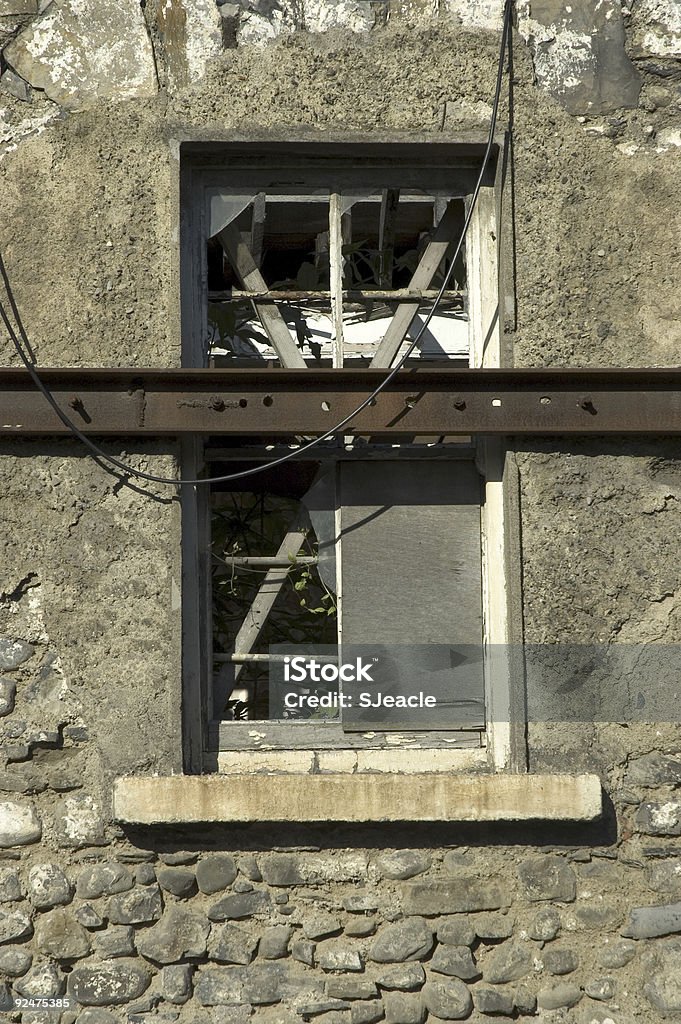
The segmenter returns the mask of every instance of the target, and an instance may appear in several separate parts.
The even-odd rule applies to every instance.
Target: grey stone
[[[88,904],[84,904],[76,910],[74,915],[77,921],[85,927],[91,929],[96,929],[102,927],[104,922],[102,918],[92,906]]]
[[[643,990],[644,994],[652,1006],[663,1014],[675,1014],[681,1011],[681,950],[676,949],[665,952],[660,956],[659,967],[644,985]]]
[[[526,984],[521,984],[515,988],[514,997],[514,1005],[518,1012],[523,1015],[530,1015],[534,1014],[536,1007],[536,996],[532,989]]]
[[[108,906],[108,915],[111,922],[117,924],[144,924],[159,920],[163,909],[160,888],[156,885],[139,888],[135,888],[127,892],[120,893],[111,897]]]
[[[681,903],[667,905],[638,907],[630,910],[629,919],[621,934],[625,937],[637,939],[652,938],[681,932]]]
[[[249,880],[253,882],[258,882],[262,881],[262,876],[256,859],[253,855],[245,854],[238,858],[237,865],[239,871]]]
[[[357,892],[347,895],[342,899],[343,908],[350,913],[372,912],[377,910],[378,906],[378,901],[374,893],[358,891]]]
[[[385,1012],[385,1017],[387,1024],[422,1024],[426,1017],[426,1007],[421,995],[394,991],[386,993],[384,998]]]
[[[252,892],[254,888],[253,884],[243,879],[236,878],[238,879],[233,884],[233,891],[237,893],[243,893]],[[275,899],[275,902],[286,902],[286,899]]]
[[[56,997],[62,994],[64,990],[64,980],[57,966],[49,962],[43,962],[32,967],[29,971],[21,980],[14,983],[14,988],[18,994],[26,998]]]
[[[552,1010],[562,1008],[570,1008],[576,1005],[582,997],[582,991],[576,985],[568,983],[564,983],[551,988],[540,989],[537,995],[537,1006],[541,1009]]]
[[[59,865],[52,863],[35,864],[29,871],[28,880],[28,897],[34,906],[40,909],[48,908],[69,903],[73,893],[73,887]]]
[[[67,989],[70,996],[83,1006],[103,1006],[124,1004],[138,998],[148,988],[151,978],[150,971],[135,961],[127,961],[123,959],[86,966],[77,966],[69,975]]]
[[[304,1018],[321,1015],[333,1011],[350,1009],[350,1003],[339,999],[331,998],[308,1002],[298,1005],[296,1012]]]
[[[578,923],[584,928],[598,930],[610,928],[616,926],[621,919],[622,915],[621,911],[615,906],[607,903],[589,906],[578,906],[575,910],[575,917]]]
[[[291,954],[294,960],[305,964],[310,967],[314,966],[314,956],[316,947],[314,942],[304,939],[295,939],[291,944]]]
[[[38,841],[42,834],[42,826],[41,821],[34,807],[29,803],[22,803],[11,801],[0,801],[0,848],[28,845]]]
[[[23,102],[31,102],[33,95],[33,90],[23,79],[7,68],[0,79],[0,91],[8,94]]]
[[[377,997],[378,991],[375,983],[368,979],[353,977],[338,977],[328,979],[326,986],[327,995],[342,1000],[373,999]]]
[[[233,857],[225,854],[215,854],[207,856],[200,860],[195,869],[196,881],[201,892],[208,895],[224,890],[233,883],[237,875],[237,868]]]
[[[101,1008],[89,1008],[80,1013],[75,1024],[119,1024],[116,1018],[111,1012]]]
[[[0,792],[35,794],[43,791],[47,787],[47,783],[37,772],[33,771],[29,768],[14,770],[9,770],[5,772],[0,772]]]
[[[354,1002],[351,1007],[351,1024],[374,1024],[384,1018],[384,1008],[381,999],[373,1002]]]
[[[19,977],[26,973],[32,964],[32,953],[23,946],[10,946],[0,947],[0,972],[12,977]]]
[[[546,854],[530,858],[522,862],[519,868],[519,875],[525,891],[525,896],[531,901],[554,900],[562,902],[573,902],[576,896],[576,877],[569,865],[563,858],[550,854]]]
[[[91,948],[89,935],[82,925],[76,920],[70,912],[62,908],[57,908],[38,918],[35,925],[35,943],[38,950],[45,955],[56,960],[74,960],[81,959],[89,954]]]
[[[121,100],[154,96],[158,90],[153,53],[140,7],[134,0],[119,0],[114,11],[106,8],[92,10],[87,18],[83,20],[81,7],[72,0],[58,0],[26,25],[5,51],[7,61],[13,69],[35,88],[44,90],[50,99],[67,109],[84,109],[102,100]],[[115,40],[126,40],[126,46],[114,46]],[[69,54],[69,61],[62,60],[64,52]]]
[[[501,914],[490,913],[477,915],[470,921],[478,937],[484,941],[505,939],[511,936],[513,932],[514,923],[514,919],[507,915]]]
[[[245,965],[251,962],[258,943],[257,939],[244,930],[236,926],[230,924],[221,926],[212,926],[208,949],[210,958],[219,962]]]
[[[270,885],[277,886],[286,886],[304,884],[306,880],[301,873],[297,860],[291,855],[269,854],[260,859],[260,871],[265,882]]]
[[[511,1016],[514,1008],[514,999],[511,992],[506,991],[495,988],[481,986],[475,988],[473,995],[476,1009],[483,1014]]]
[[[616,941],[603,947],[598,954],[599,963],[604,967],[609,969],[625,967],[636,955],[636,943],[629,941]]]
[[[143,863],[137,866],[135,870],[135,881],[141,885],[146,885],[153,884],[156,880],[156,873],[154,867],[150,864]]]
[[[624,786],[629,786],[649,788],[664,785],[681,785],[681,757],[656,752],[652,752],[631,760],[628,765],[624,781]]]
[[[492,984],[501,984],[518,980],[526,976],[532,970],[532,957],[530,952],[518,943],[510,942],[494,950],[486,960],[484,970],[484,980]]]
[[[556,938],[560,931],[561,927],[561,919],[559,913],[553,908],[544,908],[536,914],[528,930],[529,937],[537,941],[548,942]]]
[[[342,930],[342,926],[340,920],[335,916],[325,912],[319,912],[314,914],[304,916],[302,922],[302,932],[305,937],[311,939],[319,939],[336,934]]]
[[[651,889],[667,897],[681,895],[681,860],[677,858],[651,865],[648,874],[648,883]]]
[[[12,679],[5,677],[0,677],[0,718],[8,715],[14,710],[16,693],[16,682]],[[7,72],[2,77],[3,86]]]
[[[197,885],[196,878],[193,872],[187,868],[177,867],[165,867],[160,869],[156,872],[158,881],[163,889],[180,898],[186,898],[194,894],[197,890]]]
[[[546,970],[555,975],[563,975],[571,973],[579,967],[579,959],[573,950],[569,949],[552,949],[545,951],[542,955],[542,959]]]
[[[482,881],[472,876],[462,876],[454,880],[406,883],[403,887],[403,909],[406,914],[416,914],[428,916],[438,916],[443,914],[466,913],[484,910],[495,910],[508,905],[510,901],[503,893],[501,886],[496,879]]]
[[[418,988],[425,982],[425,972],[423,966],[417,962],[409,962],[404,964],[400,964],[383,971],[376,978],[377,983],[383,988],[390,989],[409,990]]]
[[[203,915],[177,907],[167,909],[158,923],[140,933],[137,940],[137,950],[142,956],[157,963],[168,964],[178,961],[185,957],[200,957],[205,954],[210,925]]]
[[[375,865],[383,877],[390,879],[404,880],[427,871],[433,862],[429,854],[411,850],[402,850],[383,854],[376,859]]]
[[[428,981],[423,990],[423,996],[425,1004],[430,1013],[439,1018],[447,1020],[459,1020],[468,1017],[473,1007],[473,1002],[470,991],[462,981],[453,978],[445,981]]]
[[[331,945],[317,946],[315,957],[317,966],[326,971],[363,971],[363,965],[360,955],[356,950],[337,944]]]
[[[369,957],[373,961],[381,963],[395,963],[411,960],[425,959],[433,948],[434,938],[433,930],[422,917],[415,917],[406,920],[383,926],[370,948]]]
[[[25,914],[20,911],[0,911],[0,944],[8,943],[28,937],[33,934],[33,927],[30,918]]]
[[[431,969],[438,973],[459,978],[463,980],[470,980],[480,977],[480,972],[473,958],[470,948],[466,946],[438,946],[430,962]]]
[[[646,834],[676,836],[681,835],[681,801],[672,799],[662,802],[646,802],[641,805],[636,815],[636,823],[640,831]]]
[[[135,952],[134,931],[131,926],[120,925],[110,927],[95,936],[95,950],[102,959],[113,959],[118,957],[133,956]]]
[[[437,937],[438,941],[446,945],[461,946],[472,946],[476,940],[476,932],[468,917],[462,916],[446,920],[438,925],[437,932]]]
[[[21,888],[18,874],[16,870],[12,868],[0,868],[0,903],[4,903],[13,902],[22,898]]]
[[[278,964],[255,964],[245,969],[245,973],[243,989],[243,1000],[254,1005],[260,1005],[279,1002],[282,997],[282,983],[287,975],[280,969],[282,965]]]
[[[273,960],[282,958],[288,955],[288,951],[289,943],[293,934],[293,930],[290,926],[280,925],[275,925],[265,929],[260,940],[258,951],[258,955],[263,958]]]
[[[163,967],[160,973],[162,999],[176,1005],[181,1005],[185,1003],[191,998],[192,990],[192,981],[193,967],[189,965],[178,964]]]
[[[192,851],[181,850],[179,851],[172,851],[159,854],[159,858],[162,864],[169,866],[185,865],[195,863],[198,855]]]
[[[347,936],[354,937],[367,937],[376,933],[377,923],[376,917],[371,917],[353,917],[345,924],[344,932]]]
[[[243,972],[241,968],[234,968],[224,967],[220,968],[201,969],[195,982],[194,991],[196,998],[202,1006],[211,1006],[238,1003],[242,1001],[243,983]]]
[[[95,899],[107,895],[112,895],[128,891],[133,888],[133,877],[130,871],[122,865],[112,862],[105,862],[87,868],[81,872],[77,880],[76,892],[81,899]]]
[[[595,1000],[602,1001],[609,1001],[614,997],[616,988],[614,980],[608,977],[604,977],[591,980],[584,985],[584,990],[587,996]]]
[[[0,638],[0,671],[12,670],[18,667],[29,659],[33,654],[35,650],[34,646],[21,640],[13,640],[6,638]]]
[[[267,892],[259,890],[244,894],[233,894],[225,897],[209,909],[208,916],[211,921],[222,921],[232,919],[238,920],[250,917],[258,913],[266,911],[270,904],[270,898]]]

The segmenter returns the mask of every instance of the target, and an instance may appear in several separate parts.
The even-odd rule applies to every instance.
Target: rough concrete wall
[[[9,1020],[94,1024],[153,1019],[201,1024],[319,1020],[327,1024],[420,1024],[424,1020],[532,1017],[548,1022],[633,1024],[681,1015],[680,744],[675,725],[536,724],[529,735],[533,767],[562,771],[585,765],[601,773],[611,803],[603,823],[587,829],[363,829],[195,830],[174,835],[120,830],[109,818],[110,781],[117,773],[179,770],[178,509],[164,490],[151,501],[108,477],[70,444],[4,444],[1,499],[7,529],[2,581],[0,835],[0,1007]],[[179,329],[173,262],[177,241],[176,174],[170,141],[186,132],[342,132],[436,134],[485,125],[493,88],[500,12],[499,3],[246,0],[241,4],[164,0],[103,6],[93,0],[0,0],[0,244],[26,328],[42,365],[178,365]],[[503,311],[517,365],[676,365],[680,330],[677,294],[681,55],[678,5],[669,0],[560,4],[520,3],[514,45],[515,300]],[[679,642],[677,443],[519,445],[525,636],[531,642]],[[73,1005],[66,1011],[12,1010],[14,996],[58,996],[67,989]],[[128,455],[151,470],[173,472],[167,448],[149,445]]]

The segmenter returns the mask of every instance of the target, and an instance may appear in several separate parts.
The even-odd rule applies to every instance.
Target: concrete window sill
[[[476,822],[544,820],[561,821],[593,821],[602,815],[601,781],[594,775],[480,775],[462,776],[438,774],[337,774],[262,774],[218,776],[121,777],[114,784],[114,818],[121,823],[146,824],[234,823],[292,821],[386,822],[391,821],[472,821]]]

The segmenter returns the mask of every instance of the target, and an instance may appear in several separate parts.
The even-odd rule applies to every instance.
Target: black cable
[[[413,352],[435,314],[452,275],[455,263],[463,245],[478,198],[493,145],[503,80],[504,58],[507,43],[513,0],[505,0],[502,33],[495,91],[487,142],[478,177],[455,251],[438,293],[419,330],[403,355],[380,384],[353,411],[323,434],[283,456],[253,468],[219,476],[194,479],[172,479],[135,469],[103,451],[80,430],[61,409],[26,355],[0,301],[0,312],[11,339],[33,381],[65,426],[99,459],[108,463],[126,475],[150,482],[179,487],[235,481],[276,467],[300,456],[336,434],[373,402],[394,378]],[[17,322],[21,324],[11,296],[4,268],[0,262],[1,270]],[[28,340],[24,338],[29,352],[33,356]],[[21,327],[22,339],[25,333]]]

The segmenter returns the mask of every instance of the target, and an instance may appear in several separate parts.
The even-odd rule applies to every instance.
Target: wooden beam
[[[345,263],[342,251],[345,244],[349,244],[351,240],[351,213],[343,213],[342,204],[342,195],[337,192],[331,192],[329,204],[329,238],[330,284],[332,317],[334,332],[332,355],[333,367],[343,367],[343,282]]]
[[[262,264],[263,246],[265,227],[266,203],[266,193],[260,192],[256,196],[253,202],[253,208],[250,247],[254,262],[259,269]]]
[[[428,288],[441,262],[452,243],[458,215],[457,202],[451,199],[447,208],[423,254],[409,285],[409,290],[420,290]],[[396,312],[371,362],[371,367],[389,367],[393,361],[406,337],[408,331],[419,307],[418,303],[404,303]]]
[[[392,288],[392,279],[394,256],[394,245],[397,211],[400,193],[400,189],[384,189],[382,195],[379,224],[379,287],[387,289]]]
[[[287,324],[276,306],[271,303],[261,303],[257,300],[253,300],[254,307],[265,331],[280,359],[282,366],[288,368],[305,368],[306,364],[302,354],[294,341]],[[249,249],[233,221],[220,231],[217,236],[244,288],[255,291],[267,291],[267,286]]]

